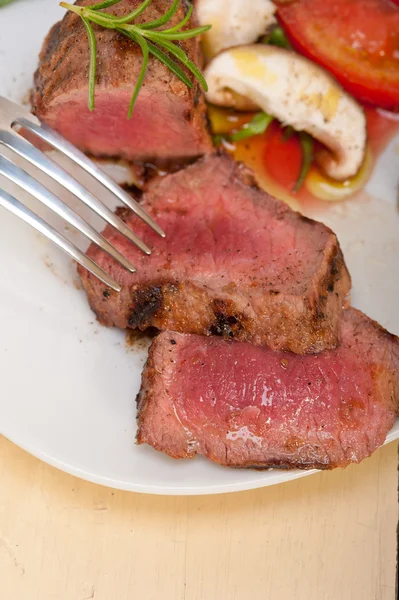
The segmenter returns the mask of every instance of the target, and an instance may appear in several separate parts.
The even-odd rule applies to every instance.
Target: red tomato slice
[[[399,7],[391,0],[295,0],[286,4],[275,0],[278,6],[277,15],[295,49],[323,66],[333,74],[349,92],[362,101],[391,110],[399,110]]]
[[[300,172],[302,157],[302,152],[298,137],[294,134],[288,139],[284,141],[284,131],[275,120],[268,128],[265,135],[266,142],[264,152],[264,158],[266,170],[273,180],[291,192],[294,187]]]

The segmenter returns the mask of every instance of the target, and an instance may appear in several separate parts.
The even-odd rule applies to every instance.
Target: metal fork
[[[69,191],[92,210],[121,233],[147,255],[151,254],[151,250],[125,223],[78,181],[21,135],[14,128],[18,125],[27,130],[65,155],[89,174],[117,197],[125,206],[129,208],[161,237],[166,237],[162,230],[141,206],[80,151],[47,125],[41,122],[26,109],[0,96],[0,174],[33,196],[65,220],[131,272],[135,272],[134,266],[111,244],[89,224],[40,183],[9,159],[1,154],[1,145],[6,147],[36,167]],[[106,272],[72,243],[16,198],[0,188],[0,204],[40,232],[109,287],[118,292],[121,288],[120,284],[112,279]]]

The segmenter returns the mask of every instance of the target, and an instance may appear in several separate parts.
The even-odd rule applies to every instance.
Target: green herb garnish
[[[314,144],[313,139],[307,132],[302,131],[298,133],[300,142],[302,153],[301,169],[297,180],[293,189],[294,192],[298,192],[302,186],[311,166],[313,158],[313,150]]]
[[[280,47],[282,48],[291,49],[292,47],[284,31],[280,26],[276,26],[270,33],[270,34],[266,36],[262,39],[263,43],[264,43]]]
[[[296,193],[301,188],[308,173],[313,160],[313,154],[314,140],[309,134],[303,131],[297,133],[292,126],[285,126],[283,132],[283,142],[289,140],[296,132],[300,142],[302,155],[300,172],[292,192]]]
[[[14,0],[0,0],[0,8],[12,2]]]
[[[293,127],[289,125],[288,125],[284,127],[283,132],[283,141],[285,142],[289,140],[295,133],[295,131]]]
[[[258,112],[253,118],[250,122],[244,125],[242,129],[230,135],[229,140],[235,142],[257,135],[263,134],[267,128],[273,120],[273,117],[263,112]]]
[[[178,10],[180,0],[174,0],[170,8],[162,17],[147,23],[135,24],[134,20],[146,10],[152,0],[144,0],[135,10],[123,17],[118,17],[101,11],[118,3],[122,0],[106,0],[89,6],[78,6],[64,2],[59,3],[63,7],[80,16],[85,26],[89,41],[90,55],[89,84],[89,97],[88,104],[90,111],[94,110],[95,102],[95,90],[97,59],[97,51],[95,34],[92,23],[108,29],[113,29],[126,36],[140,47],[143,57],[141,70],[134,89],[128,112],[128,118],[131,118],[136,100],[144,80],[146,73],[150,54],[168,67],[187,87],[192,88],[193,83],[181,67],[180,64],[187,68],[194,76],[206,92],[207,84],[202,74],[198,68],[181,48],[172,42],[189,39],[208,31],[211,26],[209,25],[186,30],[182,30],[189,20],[194,9],[191,5],[183,21],[167,29],[158,30],[159,27],[166,25]],[[4,3],[12,0],[0,0]]]
[[[260,112],[255,114],[251,121],[243,126],[241,129],[231,134],[226,133],[214,134],[212,138],[214,145],[218,146],[224,142],[229,143],[234,143],[254,136],[263,134],[269,125],[273,121],[273,117],[263,112]]]

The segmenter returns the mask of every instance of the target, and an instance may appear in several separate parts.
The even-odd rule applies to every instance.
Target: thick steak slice
[[[120,213],[130,227],[153,248],[151,257],[144,256],[109,226],[103,234],[137,267],[137,274],[130,274],[97,247],[91,246],[87,254],[124,286],[120,294],[114,293],[83,269],[79,271],[91,305],[103,324],[144,329],[149,327],[186,333],[213,334],[300,353],[315,352],[336,346],[338,324],[343,303],[350,287],[350,280],[336,236],[326,226],[301,216],[257,188],[249,171],[224,156],[208,156],[182,171],[158,180],[144,196],[144,205],[166,232],[166,240],[161,240],[127,210]]]
[[[137,442],[149,444],[175,458],[188,458],[201,454],[220,464],[233,467],[331,468],[363,460],[382,444],[394,421],[399,399],[399,340],[358,311],[350,309],[344,312],[341,329],[342,343],[338,348],[315,355],[300,356],[220,339],[164,332],[153,341],[143,375],[141,390],[138,397],[139,409]]]
[[[212,146],[208,132],[204,98],[198,84],[191,78],[194,84],[192,89],[187,88],[167,67],[151,56],[145,81],[137,101],[132,119],[127,119],[128,106],[142,62],[141,53],[137,45],[118,33],[95,26],[98,57],[97,80],[94,111],[90,112],[87,106],[89,58],[87,35],[80,18],[69,12],[61,22],[57,23],[48,34],[40,55],[40,64],[35,76],[35,88],[32,94],[33,112],[82,150],[96,156],[116,156],[131,160],[184,160],[199,156],[211,150]],[[170,0],[154,0],[136,22],[153,20],[164,14],[171,5]],[[141,0],[123,0],[108,11],[116,15],[125,15],[139,5]],[[182,42],[182,46],[192,60],[199,65],[201,61],[198,39]],[[177,22],[183,18],[184,12],[181,7],[173,21]],[[93,4],[92,0],[85,0],[79,4]]]

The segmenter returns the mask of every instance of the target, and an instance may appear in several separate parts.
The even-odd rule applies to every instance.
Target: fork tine
[[[64,154],[96,179],[111,192],[115,194],[118,198],[140,218],[157,233],[162,237],[166,236],[161,228],[139,204],[125,192],[94,163],[90,160],[80,151],[51,128],[43,123],[39,126],[28,118],[18,118],[16,122],[32,132],[45,141]]]
[[[45,187],[7,158],[0,155],[0,174],[7,178],[31,194],[73,226],[110,255],[132,273],[135,269],[128,260],[101,235],[96,232],[89,224],[76,214]]]
[[[81,265],[103,282],[107,286],[118,292],[121,290],[121,286],[115,281],[101,268],[75,246],[37,215],[8,193],[0,188],[0,205],[7,209],[37,230],[54,243]]]
[[[98,199],[94,196],[76,180],[53,161],[38,150],[29,142],[13,131],[0,131],[0,142],[10,149],[18,154],[57,182],[72,193],[95,212],[131,241],[147,255],[151,254],[149,247],[136,236],[133,231],[126,226],[126,224]]]

